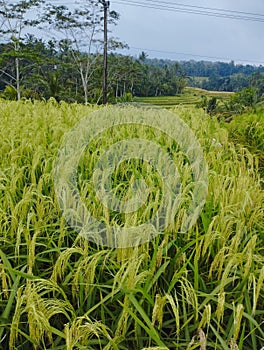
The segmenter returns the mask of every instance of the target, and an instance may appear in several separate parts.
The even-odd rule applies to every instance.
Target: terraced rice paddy
[[[206,96],[208,98],[215,97],[219,99],[220,101],[224,101],[228,100],[233,93],[227,92],[223,92],[207,91],[202,89],[186,87],[184,93],[174,96],[168,96],[146,97],[135,97],[134,102],[151,104],[159,106],[163,108],[171,108],[180,105],[189,106],[193,106],[200,102],[202,96]]]

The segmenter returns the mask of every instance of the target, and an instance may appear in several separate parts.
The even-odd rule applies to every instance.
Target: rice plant
[[[229,131],[230,137],[235,143],[238,143],[248,148],[250,152],[257,156],[258,162],[258,166],[261,176],[264,177],[264,127],[263,108],[254,113],[250,113],[239,116],[236,117],[227,127]]]
[[[139,247],[111,249],[90,242],[70,228],[60,210],[54,187],[53,172],[54,163],[64,135],[83,117],[94,112],[95,108],[74,104],[50,102],[16,102],[0,101],[0,231],[0,349],[42,349],[53,350],[94,349],[150,349],[221,349],[260,350],[264,345],[264,233],[264,195],[257,166],[263,155],[260,151],[251,153],[244,142],[234,144],[226,127],[197,109],[177,106],[172,112],[180,116],[194,132],[203,149],[209,171],[209,189],[205,206],[196,224],[185,234],[180,233],[181,221],[185,214],[184,205],[167,231]],[[124,161],[112,175],[113,190],[119,198],[130,198],[131,178],[144,177],[149,189],[149,199],[137,214],[123,214],[108,210],[100,203],[91,187],[92,170],[104,148],[121,137],[138,134],[158,141],[171,155],[181,170],[180,175],[186,187],[191,180],[188,164],[180,149],[161,133],[150,130],[135,130],[131,127],[119,128],[119,135],[109,130],[93,141],[82,156],[78,168],[78,183],[80,194],[95,216],[114,226],[131,225],[135,222],[144,222],[156,211],[162,197],[162,186],[159,175],[150,165],[139,160]],[[259,132],[256,126],[254,135]]]

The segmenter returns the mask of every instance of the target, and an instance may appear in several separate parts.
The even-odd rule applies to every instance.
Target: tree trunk
[[[88,105],[88,91],[86,83],[84,86],[84,95],[85,105]]]
[[[79,69],[81,77],[82,83],[84,94],[84,99],[85,105],[88,105],[88,82],[84,73],[83,72],[83,68],[81,63],[79,66]]]
[[[21,98],[20,83],[20,79],[19,64],[19,58],[17,58],[15,59],[16,73],[16,85],[17,95],[17,99],[20,100]]]
[[[131,84],[131,90],[130,88],[132,98],[133,96],[134,82],[133,80]]]
[[[126,92],[126,84],[124,81],[123,90],[123,98],[125,96]]]
[[[116,86],[116,91],[115,96],[117,100],[118,97],[118,93],[119,87],[118,80]]]

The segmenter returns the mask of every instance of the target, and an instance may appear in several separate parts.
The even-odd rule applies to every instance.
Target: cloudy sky
[[[117,26],[112,31],[112,35],[118,37],[130,46],[130,50],[123,52],[133,55],[137,55],[143,50],[148,53],[149,57],[167,58],[177,60],[202,59],[215,61],[219,60],[228,62],[233,60],[237,63],[264,64],[264,0],[258,0],[210,0],[159,0],[154,0],[154,4],[148,0],[111,0],[111,10],[116,10],[121,16]],[[228,19],[201,15],[141,7],[148,5],[153,7],[163,6],[185,8],[178,4],[236,11],[240,11],[239,16],[258,18],[262,21]],[[255,13],[259,15],[246,15],[240,12]],[[198,10],[190,6],[188,10]]]

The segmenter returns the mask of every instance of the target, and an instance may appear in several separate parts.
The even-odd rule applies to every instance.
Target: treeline
[[[11,3],[7,0],[0,0],[1,9],[0,14],[0,87],[2,97],[11,99],[32,98],[37,99],[53,97],[58,100],[73,101],[88,103],[100,103],[102,99],[103,59],[102,55],[104,44],[103,37],[104,19],[102,3],[97,0],[90,0],[82,4],[77,4],[69,9],[66,5],[57,5],[44,0],[18,0]],[[108,35],[108,102],[130,100],[134,95],[143,96],[173,95],[181,93],[186,84],[186,80],[177,63],[162,67],[155,67],[146,63],[146,56],[144,52],[136,59],[126,55],[115,54],[116,49],[124,48],[125,44]],[[108,9],[108,21],[109,35],[111,32],[111,26],[117,24],[119,17],[118,13]],[[26,33],[38,31],[38,37]]]
[[[17,99],[16,68],[15,60],[19,58],[19,81],[20,97],[39,99],[47,99],[51,97],[69,102],[101,103],[102,99],[103,59],[102,54],[96,54],[77,51],[69,40],[51,40],[47,42],[32,35],[27,35],[20,43],[19,52],[14,51],[13,41],[0,45],[0,93],[2,97],[9,99]],[[143,51],[138,58],[118,54],[110,53],[108,59],[108,98],[109,102],[128,101],[135,96],[151,96],[174,95],[181,93],[186,85],[203,88],[208,90],[227,91],[240,91],[244,88],[255,87],[260,95],[264,93],[264,67],[260,67],[236,65],[232,62],[228,63],[216,62],[197,62],[193,61],[185,62],[178,62],[166,60],[149,59]],[[84,82],[84,74],[88,75]],[[197,74],[204,74],[203,78]],[[228,72],[231,75],[225,76]]]
[[[77,51],[70,41],[64,40],[56,41],[51,39],[47,42],[32,35],[27,35],[20,43],[19,53],[15,51],[13,41],[0,45],[0,93],[2,97],[9,99],[17,99],[16,70],[15,60],[19,59],[19,81],[20,97],[39,99],[47,99],[51,97],[69,102],[101,103],[102,99],[103,59],[102,54],[96,54]],[[166,60],[149,59],[143,51],[138,58],[118,54],[110,53],[108,59],[108,101],[113,102],[132,100],[133,96],[151,96],[174,95],[181,93],[186,85],[203,88],[208,90],[227,91],[240,91],[244,88],[255,87],[260,95],[264,93],[264,67],[260,67],[235,65],[234,63],[208,62],[200,61],[178,62]],[[204,77],[196,76],[194,74],[204,74]],[[86,80],[84,81],[85,74],[87,74]],[[230,76],[225,76],[228,72]]]
[[[189,77],[188,81],[188,85],[194,87],[198,87],[207,90],[217,91],[236,92],[240,91],[246,88],[255,87],[262,90],[264,92],[263,87],[264,89],[264,73],[258,70],[257,69],[254,73],[250,74],[244,74],[240,73],[227,76],[221,76],[217,74],[213,74],[207,78],[201,77]]]
[[[240,91],[245,88],[248,88],[255,85],[260,85],[260,81],[261,79],[264,85],[264,66],[259,66],[236,64],[232,61],[228,63],[222,62],[198,61],[191,60],[189,61],[183,61],[179,62],[179,68],[184,74],[187,80],[188,86],[196,87],[216,91],[226,91],[235,92]],[[147,59],[147,64],[148,64],[154,67],[169,67],[175,63],[174,61],[161,59]]]
[[[0,45],[0,86],[1,96],[8,99],[17,99],[17,89],[14,83],[16,75],[15,59],[19,59],[19,84],[21,98],[47,99],[52,97],[58,100],[94,103],[100,103],[102,99],[103,59],[102,54],[89,54],[74,50],[70,42],[66,40],[46,42],[31,35],[27,35],[24,41],[20,43],[20,51],[16,53],[12,46],[12,42]],[[146,63],[144,52],[136,59],[132,57],[119,54],[110,53],[108,59],[108,100],[111,102],[131,100],[133,96],[146,96],[173,95],[181,93],[186,84],[186,79],[178,63],[162,67],[155,67]],[[87,77],[84,85],[84,76],[87,72]]]

